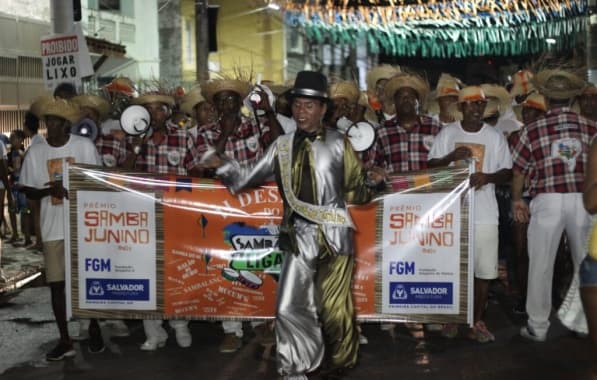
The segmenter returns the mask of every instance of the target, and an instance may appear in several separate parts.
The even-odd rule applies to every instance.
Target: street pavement
[[[184,349],[177,347],[172,330],[165,347],[154,352],[144,352],[138,349],[145,339],[140,321],[126,321],[131,333],[129,337],[112,337],[110,329],[104,326],[103,333],[108,347],[100,354],[89,354],[86,341],[76,342],[77,356],[61,362],[49,363],[44,360],[44,354],[56,344],[57,332],[52,316],[48,288],[41,286],[29,286],[0,297],[0,379],[13,380],[41,379],[45,380],[154,379],[276,379],[275,366],[275,348],[271,346],[262,347],[246,322],[242,348],[234,354],[222,354],[217,350],[223,334],[219,323],[195,321],[190,324],[193,340],[192,347]],[[363,324],[363,331],[370,343],[361,346],[359,363],[344,378],[373,380],[392,379],[463,379],[526,379],[584,379],[594,357],[587,339],[578,338],[554,320],[546,343],[529,342],[518,336],[518,331],[525,319],[511,313],[512,301],[502,281],[493,285],[493,296],[488,307],[487,324],[496,336],[496,341],[488,344],[480,344],[466,339],[465,329],[461,328],[461,336],[454,339],[444,339],[436,332],[428,332],[420,325],[396,325],[393,336],[379,328],[379,324]],[[5,247],[3,261],[7,263],[23,260],[30,263],[41,260],[41,255]],[[71,323],[73,332],[77,329],[76,323]]]

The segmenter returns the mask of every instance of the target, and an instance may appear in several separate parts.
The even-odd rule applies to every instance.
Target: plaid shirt
[[[250,164],[254,162],[263,155],[266,149],[271,143],[271,133],[266,121],[262,121],[262,129],[248,118],[241,117],[241,124],[234,133],[229,136],[226,142],[224,153],[227,157],[235,159],[242,165]],[[196,143],[200,157],[206,152],[209,146],[215,147],[217,142],[220,137],[222,130],[218,121],[217,122],[200,127],[198,131]]]
[[[396,118],[386,121],[376,131],[376,142],[364,156],[364,161],[367,166],[378,166],[383,168],[389,173],[422,170],[427,168],[428,154],[436,135],[440,132],[441,128],[439,122],[427,116],[420,116],[418,124],[414,126],[411,130],[407,130],[399,126]]]
[[[135,165],[135,170],[157,174],[162,174],[187,175],[187,172],[198,164],[200,157],[193,137],[187,130],[179,127],[168,120],[166,123],[166,135],[163,135],[159,142],[154,142],[153,136],[149,138],[146,144],[141,147],[141,151],[136,160]],[[132,136],[127,136],[127,151],[132,151],[133,147],[132,142]]]
[[[117,138],[111,134],[103,134],[98,137],[95,143],[97,150],[102,162],[103,166],[111,168],[116,167],[120,167],[125,162],[127,153],[126,148],[126,143],[122,140]]]
[[[541,193],[572,193],[583,192],[584,186],[584,176],[591,140],[597,132],[597,124],[578,115],[566,107],[549,110],[544,117],[528,125],[520,131],[519,140],[513,150],[513,156],[514,168],[527,176],[531,176],[529,193],[532,197]]]

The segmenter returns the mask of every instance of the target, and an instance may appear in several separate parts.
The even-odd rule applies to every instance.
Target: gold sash
[[[354,228],[354,226],[347,210],[338,208],[315,205],[301,201],[297,198],[292,189],[291,177],[292,169],[292,156],[291,143],[295,133],[292,133],[278,137],[278,157],[280,165],[280,172],[283,190],[287,201],[291,208],[297,213],[303,217],[315,223],[322,224],[335,225]]]

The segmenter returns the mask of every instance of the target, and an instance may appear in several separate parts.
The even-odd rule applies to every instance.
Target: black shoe
[[[76,352],[73,347],[71,343],[60,342],[53,350],[46,354],[46,360],[51,361],[58,361],[62,360],[67,357],[72,357],[76,355]]]
[[[105,345],[100,331],[92,331],[90,328],[90,334],[88,342],[88,351],[93,354],[102,353],[105,349]]]

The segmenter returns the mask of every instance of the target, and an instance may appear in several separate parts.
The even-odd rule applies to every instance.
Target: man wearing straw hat
[[[475,164],[475,171],[470,177],[470,186],[475,189],[474,219],[474,238],[473,242],[474,258],[474,324],[467,337],[482,343],[490,342],[495,339],[493,335],[487,328],[483,320],[488,296],[489,282],[498,277],[498,206],[495,194],[495,185],[508,182],[511,176],[511,156],[505,137],[498,130],[482,122],[482,118],[487,100],[481,88],[477,86],[468,86],[459,91],[458,107],[462,115],[462,121],[448,125],[437,135],[430,153],[429,167],[444,166],[465,159],[472,159]],[[458,332],[457,325],[447,324],[441,334],[448,337],[455,337]]]
[[[80,119],[80,111],[78,107],[67,100],[56,98],[42,98],[42,103],[31,107],[38,110],[40,118],[44,118],[47,129],[47,143],[31,145],[25,157],[21,171],[21,182],[24,191],[30,199],[41,199],[41,232],[43,244],[46,278],[51,290],[52,307],[60,335],[60,340],[57,346],[45,356],[47,360],[53,361],[76,355],[68,332],[66,315],[64,231],[63,223],[65,210],[63,199],[69,196],[62,182],[63,161],[97,165],[101,163],[93,144],[89,139],[67,133],[71,125]],[[103,350],[103,342],[97,321],[89,326],[90,342],[90,350],[95,352]]]
[[[200,155],[194,140],[186,129],[182,129],[170,120],[175,102],[174,98],[163,91],[152,91],[143,94],[132,100],[133,104],[144,106],[151,115],[150,127],[151,133],[147,133],[142,138],[127,136],[127,158],[123,167],[151,173],[162,174],[187,175],[199,174],[196,169]]]
[[[512,241],[514,257],[514,271],[518,293],[517,300],[513,307],[513,312],[517,314],[526,314],[526,297],[528,273],[528,244],[527,237],[528,223],[512,220]],[[533,91],[518,107],[522,108],[520,113],[522,117],[523,125],[521,130],[512,132],[508,137],[508,143],[512,153],[519,141],[521,131],[528,125],[539,119],[544,117],[547,110],[545,99],[541,94]],[[533,176],[530,172],[526,177],[523,193],[523,199],[527,204],[531,201],[528,190],[530,181]]]
[[[79,106],[81,113],[81,119],[78,124],[80,129],[78,131],[72,130],[73,133],[86,137],[92,138],[94,143],[100,135],[101,124],[108,116],[110,109],[110,103],[101,96],[84,94],[73,97],[70,101]]]
[[[103,166],[110,168],[123,167],[127,157],[125,134],[120,125],[119,120],[109,119],[102,123],[99,131],[99,135],[95,142],[96,148],[102,161]],[[108,108],[110,114],[112,112],[111,108]],[[103,110],[97,109],[98,113]]]
[[[367,112],[365,116],[368,121],[375,125],[383,123],[383,122],[392,118],[394,114],[394,103],[392,98],[386,98],[385,91],[385,86],[390,78],[400,73],[400,67],[384,64],[373,68],[366,74],[366,79],[368,98],[371,112]]]
[[[120,117],[124,109],[130,105],[131,100],[137,93],[134,83],[128,78],[124,77],[120,77],[114,79],[102,88],[106,98],[109,99],[109,111],[107,117],[102,122],[100,126],[99,136],[96,142],[96,147],[105,167],[122,167],[126,159],[127,151],[126,152],[125,134],[120,125]]]
[[[263,156],[267,147],[282,133],[274,111],[265,92],[260,90],[261,101],[253,106],[264,109],[266,120],[256,115],[256,121],[241,114],[242,103],[251,90],[251,83],[238,79],[216,79],[205,83],[202,87],[202,93],[204,98],[215,106],[219,119],[215,122],[199,128],[198,133],[197,144],[200,156],[213,152],[235,160],[242,165],[250,165]],[[219,347],[221,353],[231,353],[237,351],[242,345],[243,330],[241,321],[223,321],[224,338]],[[251,323],[261,339],[273,341],[270,325],[255,321]]]
[[[488,124],[492,125],[500,131],[506,136],[515,131],[519,130],[522,125],[522,123],[517,120],[512,109],[512,100],[507,90],[501,86],[493,84],[482,84],[481,87],[488,101],[483,119]]]
[[[518,70],[512,77],[512,86],[510,90],[510,95],[514,100],[516,104],[521,104],[529,95],[535,91],[535,89],[531,81],[533,77],[533,73],[529,70]]]
[[[420,115],[420,107],[424,103],[429,91],[427,82],[417,75],[402,73],[391,78],[385,85],[385,98],[394,100],[396,115],[392,119],[385,122],[376,130],[377,137],[375,143],[365,155],[365,161],[367,166],[377,166],[383,168],[389,173],[427,169],[428,151],[432,146],[434,137],[438,134],[441,128],[438,122],[428,116]]]
[[[333,114],[330,121],[330,127],[338,127],[338,123],[341,119],[348,124],[345,128],[350,126],[356,120],[352,120],[359,99],[360,93],[356,84],[352,81],[339,81],[330,85],[329,92],[331,100],[333,104]]]
[[[239,79],[214,79],[202,85],[202,94],[206,100],[215,106],[218,117],[217,121],[202,127],[198,130],[197,146],[201,157],[211,147],[215,152],[237,160],[242,164],[250,164],[262,156],[266,148],[282,133],[273,110],[265,92],[260,92],[261,100],[257,107],[261,107],[265,112],[265,123],[262,117],[258,117],[254,120],[241,114],[241,109],[243,101],[251,91],[251,84],[247,81]]]
[[[153,174],[198,175],[196,168],[199,161],[199,156],[194,139],[186,129],[182,129],[171,120],[172,110],[175,104],[175,99],[164,90],[145,93],[136,98],[132,99],[132,103],[146,108],[151,117],[150,125],[151,133],[147,133],[143,136],[127,137],[126,159],[122,167],[129,169],[134,169]],[[140,348],[145,351],[152,351],[164,346],[168,336],[167,332],[162,326],[162,320],[144,320],[143,324],[145,333],[147,338]],[[192,345],[192,337],[188,328],[188,320],[170,320],[169,324],[174,329],[177,344],[184,349]]]
[[[286,379],[307,379],[307,373],[314,371],[323,363],[323,371],[337,376],[339,372],[356,365],[358,350],[358,333],[355,326],[351,290],[353,266],[353,227],[344,202],[360,203],[369,200],[374,191],[365,184],[376,187],[383,183],[384,172],[376,168],[365,172],[350,143],[338,131],[324,127],[322,120],[327,110],[329,99],[326,76],[316,72],[304,71],[298,73],[295,84],[290,93],[292,111],[298,127],[296,132],[280,136],[261,159],[251,166],[242,166],[233,160],[225,160],[215,154],[204,165],[218,169],[217,173],[233,193],[238,193],[246,187],[260,184],[275,175],[284,203],[284,214],[280,231],[280,249],[285,252],[277,293],[276,319],[277,360],[279,374]]]
[[[456,121],[452,109],[453,105],[457,103],[458,99],[458,94],[462,86],[462,82],[458,78],[446,73],[442,73],[438,81],[435,92],[435,95],[432,101],[430,101],[429,112],[430,115],[443,126],[452,123]]]
[[[527,325],[521,328],[520,333],[524,338],[538,342],[545,341],[550,324],[552,282],[555,259],[561,235],[565,231],[569,241],[574,269],[576,272],[585,255],[584,244],[592,221],[583,206],[582,194],[590,142],[597,132],[597,125],[572,111],[570,106],[574,98],[582,93],[586,86],[586,82],[572,73],[558,69],[547,69],[538,73],[532,80],[534,87],[545,97],[548,108],[546,115],[525,127],[520,134],[520,138],[513,152],[512,209],[514,220],[518,222],[529,222],[528,235],[529,266],[526,309],[528,316]],[[532,173],[529,190],[532,199],[529,207],[522,197],[524,179]]]
[[[217,114],[214,106],[203,97],[199,88],[194,88],[184,96],[180,105],[180,110],[187,115],[191,116],[196,122],[194,126],[188,129],[190,134],[195,138],[197,138],[198,128],[205,125],[215,122],[217,119]]]

